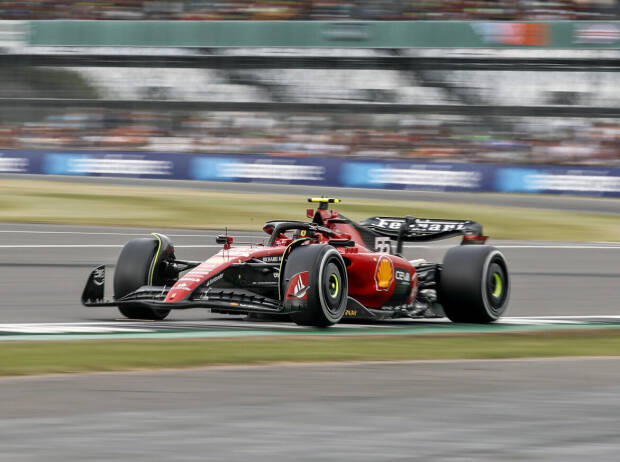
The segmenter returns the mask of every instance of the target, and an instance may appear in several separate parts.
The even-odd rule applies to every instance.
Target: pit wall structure
[[[28,174],[82,176],[101,176],[155,179],[274,183],[322,186],[414,190],[565,194],[607,197],[620,197],[620,168],[565,166],[491,164],[323,157],[288,157],[261,155],[204,154],[66,150],[6,150],[0,150],[0,174]]]

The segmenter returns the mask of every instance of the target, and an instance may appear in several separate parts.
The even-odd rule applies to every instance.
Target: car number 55
[[[391,254],[391,241],[389,237],[376,237],[375,240],[375,246],[374,250],[379,253]]]

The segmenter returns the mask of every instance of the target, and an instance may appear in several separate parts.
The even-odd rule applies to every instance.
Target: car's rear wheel
[[[160,285],[164,277],[160,270],[160,265],[164,259],[174,259],[174,251],[167,238],[162,235],[156,235],[152,237],[135,239],[128,242],[123,248],[117,262],[114,277],[114,299],[119,299],[145,285]],[[169,314],[170,310],[160,309],[154,309],[138,304],[122,304],[118,308],[121,314],[128,318],[136,319],[163,320]]]
[[[301,307],[301,311],[291,313],[291,317],[296,324],[306,326],[327,327],[340,321],[344,315],[346,308],[348,296],[348,282],[345,264],[339,252],[333,246],[312,244],[295,248],[287,258],[284,269],[283,290],[285,307]]]
[[[502,253],[497,249],[491,246],[472,246],[453,247],[447,253],[443,261],[438,292],[439,300],[447,317],[454,322],[475,323],[487,323],[495,321],[501,317],[507,308],[510,294],[510,281],[506,261]]]

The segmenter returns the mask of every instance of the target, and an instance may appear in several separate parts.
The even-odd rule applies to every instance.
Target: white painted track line
[[[15,245],[0,245],[0,248],[35,248],[33,249],[42,248],[122,248],[124,244],[19,244]],[[223,246],[214,244],[212,245],[175,245],[174,248],[220,248]]]
[[[490,245],[499,249],[569,249],[573,250],[596,249],[620,249],[620,244],[601,245],[575,244],[554,244],[548,245],[542,244],[538,245],[530,244],[496,244],[490,243]],[[449,248],[459,246],[458,245],[404,245],[404,248],[415,249],[434,249]]]
[[[512,245],[508,245],[498,244],[493,246],[500,249],[559,249],[582,250],[607,250],[609,249],[620,250],[620,245],[576,245],[572,244],[538,245],[522,245],[518,244]],[[125,244],[3,244],[0,248],[119,248]],[[203,245],[175,245],[174,248],[219,248],[223,246],[215,244],[205,244]],[[404,248],[414,249],[418,248],[431,249],[437,249],[454,247],[454,245],[444,246],[418,245],[405,245]]]
[[[0,230],[0,233],[11,234],[58,234],[65,235],[63,234],[74,235],[106,235],[129,236],[150,236],[149,232],[138,233],[122,232],[94,232],[72,231],[46,231],[24,230]],[[195,237],[214,238],[218,236],[215,234],[178,234],[165,234],[169,237]],[[244,238],[256,238],[258,235],[248,235],[230,234],[235,237]],[[208,230],[211,232],[214,230]]]

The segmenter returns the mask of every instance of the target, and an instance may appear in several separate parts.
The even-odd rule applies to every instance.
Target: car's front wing
[[[128,305],[141,305],[156,309],[175,309],[206,308],[230,312],[249,313],[288,313],[292,311],[285,311],[281,303],[277,300],[256,294],[246,290],[234,288],[212,288],[206,287],[195,290],[188,299],[176,302],[164,302],[171,286],[152,286],[146,285],[118,299],[106,300],[104,295],[105,291],[105,266],[102,265],[94,269],[89,276],[81,298],[82,304],[88,307],[117,306]]]

